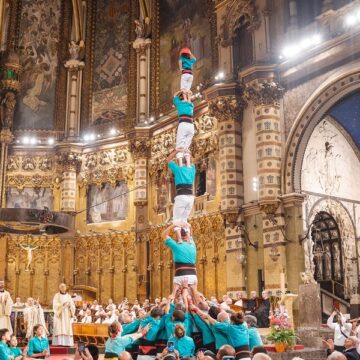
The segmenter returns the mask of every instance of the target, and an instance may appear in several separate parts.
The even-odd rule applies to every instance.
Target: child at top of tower
[[[193,64],[195,64],[197,60],[196,59],[189,48],[184,47],[180,51],[179,64],[179,68],[181,72],[181,80],[180,89],[186,93],[188,93],[191,89],[192,84],[193,80],[193,74],[192,72],[193,68]],[[190,96],[192,95],[187,95]]]
[[[194,134],[194,130],[193,117],[194,106],[192,102],[185,99],[184,91],[179,91],[174,95],[173,102],[177,110],[179,119],[179,124],[177,129],[176,140],[176,157],[180,166],[184,165],[183,164],[183,158],[185,158],[186,163],[187,167],[190,167],[190,157],[189,148],[191,144]]]

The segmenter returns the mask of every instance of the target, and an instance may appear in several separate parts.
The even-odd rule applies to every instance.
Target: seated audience
[[[5,329],[0,329],[0,359],[3,360],[10,360],[8,347],[7,344],[9,340],[10,342],[10,332],[9,330],[4,328]]]
[[[10,359],[13,360],[20,360],[24,358],[21,349],[17,347],[17,343],[18,344],[16,335],[12,334],[14,335],[11,335],[9,343],[9,349],[8,347]],[[0,358],[1,360],[1,356]]]
[[[27,353],[28,357],[34,358],[37,359],[45,359],[48,355],[49,357],[50,353],[49,342],[47,338],[43,336],[43,329],[42,325],[38,324],[39,325],[35,325],[33,329],[34,333],[34,337],[29,340]]]

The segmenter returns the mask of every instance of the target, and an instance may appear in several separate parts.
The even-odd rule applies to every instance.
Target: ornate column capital
[[[2,129],[0,133],[0,142],[3,143],[7,144],[7,145],[11,143],[12,142],[14,137],[10,129]]]
[[[151,47],[151,39],[147,38],[137,38],[133,43],[133,47],[136,51],[136,52],[140,54],[140,55],[145,54],[146,50]]]
[[[71,60],[67,60],[64,65],[68,70],[69,71],[77,71],[81,70],[85,67],[85,63],[76,59],[69,59]]]
[[[219,122],[224,121],[241,117],[243,108],[244,108],[245,104],[240,97],[234,96],[221,96],[209,101],[209,114],[214,117],[218,119]]]
[[[79,172],[81,167],[82,161],[81,155],[79,153],[73,152],[64,152],[66,153],[61,153],[58,157],[57,161],[60,166],[65,170],[77,172]]]
[[[255,106],[268,105],[279,105],[280,100],[282,97],[284,90],[279,83],[273,80],[267,80],[255,80],[250,82],[245,85],[244,90],[244,99],[248,102],[252,102]]]
[[[145,137],[137,137],[139,138],[134,138],[129,140],[129,151],[135,159],[142,158],[148,158],[150,154],[151,143],[149,138]]]

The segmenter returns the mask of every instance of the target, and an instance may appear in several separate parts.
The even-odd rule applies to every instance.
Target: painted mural
[[[51,188],[25,188],[21,190],[14,188],[8,188],[6,194],[6,208],[20,208],[39,209],[43,209],[46,207],[51,210],[53,209],[53,194]]]
[[[58,63],[58,46],[59,38],[60,0],[23,0],[20,27],[19,46],[21,50],[21,55],[20,60],[23,67],[22,83],[22,87],[17,104],[14,127],[19,128],[44,129],[53,129],[54,125],[54,108],[56,76]]]
[[[97,3],[97,8],[95,40],[93,91],[93,122],[100,123],[119,120],[125,116],[127,105],[127,83],[129,44],[129,8],[130,2],[126,0],[104,0]]]
[[[207,80],[212,76],[211,47],[211,30],[207,12],[208,5],[206,0],[194,0],[190,1],[172,0],[160,0],[160,14],[168,14],[160,18],[160,100],[161,108],[169,110],[173,94],[180,89],[180,72],[178,66],[179,51],[184,46],[190,47],[198,61],[195,65],[194,70],[194,77],[193,88],[195,88],[198,84]]]
[[[216,192],[216,163],[215,159],[213,157],[209,158],[207,167],[206,172],[206,192],[211,196],[215,196]]]
[[[114,187],[111,183],[106,183],[99,187],[96,185],[91,185],[88,187],[87,200],[87,219],[88,223],[96,223],[122,220],[126,218],[128,213],[128,204],[129,200],[128,195],[128,188],[127,183],[123,181],[119,181]],[[107,201],[112,198],[114,200]]]

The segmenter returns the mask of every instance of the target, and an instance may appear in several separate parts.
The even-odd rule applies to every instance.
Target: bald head
[[[328,357],[327,360],[347,360],[346,356],[340,352],[336,351],[332,352]]]
[[[271,358],[266,354],[261,353],[257,353],[257,355],[256,353],[252,359],[255,360],[271,360]]]
[[[222,360],[224,356],[235,356],[235,350],[232,346],[228,345],[223,345],[219,350],[216,356],[216,360]]]
[[[67,284],[62,283],[59,285],[59,288],[60,292],[66,292],[66,288],[67,290],[66,285]]]
[[[130,353],[126,351],[122,351],[124,352],[121,352],[119,356],[119,360],[132,360],[132,357]]]
[[[229,314],[227,312],[223,311],[221,311],[217,316],[217,320],[220,322],[229,321]]]

